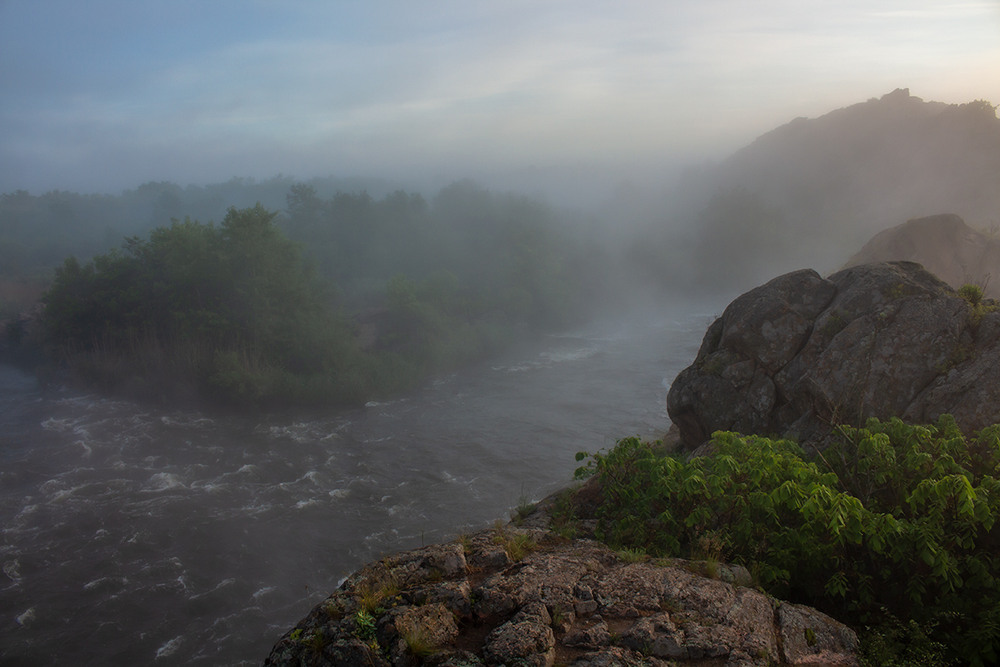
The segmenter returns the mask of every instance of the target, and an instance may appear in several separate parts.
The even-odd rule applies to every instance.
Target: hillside
[[[728,283],[744,287],[795,268],[811,266],[823,271],[834,269],[875,233],[913,218],[947,212],[958,214],[973,228],[988,229],[1000,223],[1000,122],[991,103],[981,100],[958,105],[924,101],[902,88],[879,98],[842,108],[813,119],[798,118],[765,134],[705,174],[691,191],[702,192],[705,202],[695,223],[694,273],[717,272],[722,265],[730,274]]]
[[[879,233],[849,259],[845,267],[884,261],[909,261],[918,263],[956,289],[965,284],[974,284],[981,287],[988,298],[1000,298],[1000,239],[972,229],[958,215],[942,214],[912,220]]]

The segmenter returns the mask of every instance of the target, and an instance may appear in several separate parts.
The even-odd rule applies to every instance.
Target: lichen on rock
[[[548,513],[543,508],[525,525],[486,529],[454,543],[435,545],[396,554],[364,566],[277,642],[264,665],[402,665],[475,666],[572,664],[581,667],[688,664],[741,665],[808,664],[854,665],[858,641],[852,630],[815,610],[774,600],[760,591],[699,574],[697,565],[680,560],[633,562],[590,538],[565,539],[550,531]],[[536,545],[518,560],[496,558],[497,545],[520,536]]]

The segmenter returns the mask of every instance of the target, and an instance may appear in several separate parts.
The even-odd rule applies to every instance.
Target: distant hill
[[[695,222],[694,273],[709,271],[708,278],[726,273],[734,284],[759,281],[789,270],[809,266],[825,271],[834,269],[875,233],[906,220],[947,211],[957,214],[974,228],[987,229],[1000,225],[1000,125],[994,105],[982,100],[957,105],[923,101],[902,88],[881,97],[834,111],[814,119],[798,118],[767,133],[703,175],[692,191],[701,192],[705,202]]]
[[[992,298],[1000,298],[1000,238],[988,236],[971,228],[958,215],[942,214],[912,220],[879,233],[848,261],[845,267],[876,262],[904,260],[917,262],[956,289],[969,282],[984,288],[985,295]]]

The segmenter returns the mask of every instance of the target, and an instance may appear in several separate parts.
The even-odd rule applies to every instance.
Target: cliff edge
[[[277,642],[264,665],[382,666],[421,665],[460,667],[503,665],[548,666],[567,663],[575,666],[758,665],[793,664],[856,665],[857,636],[850,628],[811,608],[776,600],[750,586],[750,575],[741,567],[676,560],[654,561],[615,551],[589,538],[562,538],[552,526],[548,510],[544,506],[520,525],[500,525],[454,541],[396,554],[364,566]]]

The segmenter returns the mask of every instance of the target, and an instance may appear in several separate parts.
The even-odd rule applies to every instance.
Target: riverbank
[[[33,376],[9,369],[9,390],[0,392],[0,435],[4,465],[0,473],[0,521],[6,528],[0,563],[20,576],[17,583],[0,574],[0,609],[10,610],[0,636],[8,660],[55,666],[74,660],[92,664],[259,665],[276,639],[352,571],[387,554],[453,539],[458,533],[479,530],[525,500],[538,499],[562,487],[573,474],[575,452],[609,447],[626,433],[656,440],[666,422],[666,385],[693,356],[712,312],[696,303],[647,316],[609,322],[523,344],[490,361],[444,376],[398,398],[348,410],[302,409],[275,414],[234,415],[138,402],[54,386],[42,392]]]
[[[857,637],[848,627],[810,608],[776,600],[754,589],[751,576],[743,567],[678,559],[654,560],[635,552],[616,552],[593,539],[595,484],[589,483],[578,491],[560,491],[533,507],[520,507],[512,522],[458,537],[456,541],[392,555],[362,567],[276,643],[264,665],[418,665],[573,664],[579,667],[606,665],[661,665],[673,660],[693,664],[759,665],[796,664],[856,665]]]

